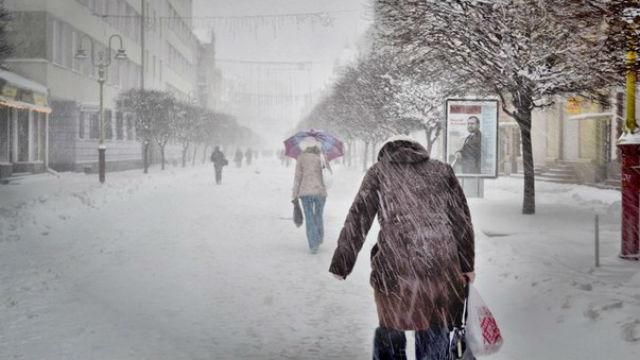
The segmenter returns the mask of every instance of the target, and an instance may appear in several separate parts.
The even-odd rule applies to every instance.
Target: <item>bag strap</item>
[[[463,330],[466,326],[466,324],[468,317],[468,301],[470,289],[470,284],[467,283],[464,290],[465,294],[465,298],[464,302],[463,311],[461,322],[461,327]]]

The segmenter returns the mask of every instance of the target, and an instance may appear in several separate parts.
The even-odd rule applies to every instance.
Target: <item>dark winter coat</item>
[[[462,165],[462,172],[466,174],[477,174],[481,173],[481,163],[482,141],[482,135],[480,131],[471,134],[466,138],[462,148],[460,151],[461,155]]]
[[[225,157],[224,153],[220,152],[222,151],[217,150],[212,152],[210,159],[213,163],[215,168],[221,168],[228,164],[228,162]]]
[[[372,249],[370,283],[374,290],[380,325],[400,330],[426,330],[433,324],[450,324],[461,308],[464,286],[461,273],[474,271],[474,234],[469,211],[465,197],[451,166],[429,158],[427,151],[418,143],[403,141],[386,144],[381,150],[377,162],[367,172],[350,210],[340,235],[330,268],[330,272],[345,277],[351,273],[374,218],[377,214],[381,228],[376,245]]]

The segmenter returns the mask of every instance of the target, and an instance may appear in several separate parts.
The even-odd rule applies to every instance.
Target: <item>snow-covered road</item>
[[[137,171],[109,174],[106,186],[98,186],[93,175],[65,174],[59,179],[39,175],[16,185],[0,185],[0,359],[370,359],[372,333],[377,321],[368,277],[369,267],[367,256],[361,256],[353,274],[346,282],[337,282],[327,271],[337,235],[362,173],[355,170],[337,169],[326,208],[326,240],[318,255],[309,255],[303,230],[292,225],[289,199],[293,168],[285,168],[262,158],[253,168],[226,169],[222,186],[215,186],[211,167],[173,168],[144,176]],[[528,217],[519,215],[521,180],[508,178],[487,182],[486,199],[470,201],[478,236],[477,285],[501,324],[506,344],[501,352],[490,359],[633,359],[640,357],[640,265],[616,259],[619,234],[616,192],[539,183],[539,215]],[[592,268],[592,216],[596,213],[603,215],[603,268]],[[363,251],[372,247],[375,227]]]

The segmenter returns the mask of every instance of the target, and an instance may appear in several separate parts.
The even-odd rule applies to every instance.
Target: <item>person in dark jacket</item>
[[[379,321],[374,337],[374,359],[405,359],[405,330],[416,331],[416,359],[448,359],[449,329],[461,313],[466,282],[474,279],[474,235],[470,214],[465,197],[451,166],[430,158],[425,148],[409,137],[399,136],[390,139],[382,146],[376,163],[367,171],[341,231],[329,270],[337,279],[345,279],[351,272],[376,214],[381,227],[377,241],[371,252],[371,268],[370,283],[373,288]]]
[[[214,166],[216,184],[220,185],[222,181],[222,171],[224,166],[228,165],[228,162],[223,153],[217,145],[211,155],[210,159]]]
[[[467,129],[469,133],[462,147],[456,154],[457,161],[461,161],[461,165],[462,173],[467,174],[481,174],[482,144],[482,134],[480,130],[480,122],[479,118],[475,116],[470,116],[467,121]]]

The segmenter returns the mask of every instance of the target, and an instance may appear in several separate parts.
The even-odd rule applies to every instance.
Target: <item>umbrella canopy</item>
[[[318,145],[328,161],[330,161],[344,155],[344,146],[342,142],[332,135],[323,131],[311,129],[307,131],[301,131],[284,141],[285,147],[285,155],[296,159],[303,152],[305,147],[304,145],[315,142]]]

